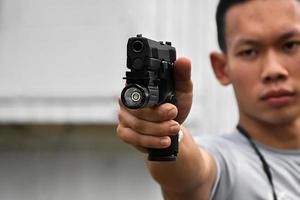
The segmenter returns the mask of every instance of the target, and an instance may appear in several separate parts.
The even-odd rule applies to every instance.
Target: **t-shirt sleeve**
[[[210,195],[210,200],[230,200],[232,196],[230,196],[234,183],[236,175],[235,176],[236,168],[235,164],[236,160],[234,154],[231,150],[230,146],[230,142],[223,138],[217,138],[217,136],[211,137],[203,136],[198,137],[194,137],[198,145],[206,150],[211,154],[215,161],[217,170],[214,185],[212,191]]]

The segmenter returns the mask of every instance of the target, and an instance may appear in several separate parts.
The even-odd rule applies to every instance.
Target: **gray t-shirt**
[[[199,145],[207,150],[215,158],[217,165],[217,174],[213,190],[211,196],[211,200],[273,200],[272,190],[265,173],[262,168],[262,164],[259,158],[248,141],[243,135],[237,131],[231,134],[220,136],[204,136],[194,137]],[[271,169],[276,192],[279,200],[300,200],[300,150],[287,150],[277,149],[255,142],[268,163]]]

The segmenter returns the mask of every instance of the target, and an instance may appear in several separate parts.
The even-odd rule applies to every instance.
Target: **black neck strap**
[[[260,151],[257,146],[254,142],[252,138],[249,134],[242,126],[238,125],[237,124],[237,128],[241,134],[245,136],[251,145],[257,155],[261,161],[263,169],[267,177],[269,182],[272,189],[273,196],[274,200],[277,200],[277,197],[273,181],[272,173],[271,172],[270,167],[266,160]]]

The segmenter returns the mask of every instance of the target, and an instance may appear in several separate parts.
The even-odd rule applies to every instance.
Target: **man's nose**
[[[279,56],[277,56],[275,52],[268,52],[263,63],[262,69],[261,78],[264,83],[268,83],[282,81],[286,80],[288,76],[288,71],[287,69],[282,62],[280,62]]]

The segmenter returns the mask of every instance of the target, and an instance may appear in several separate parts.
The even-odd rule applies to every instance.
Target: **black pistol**
[[[127,67],[130,71],[126,71],[126,87],[122,90],[121,97],[122,103],[127,107],[131,109],[136,109],[144,107],[153,107],[167,102],[176,105],[174,80],[173,75],[174,65],[176,58],[176,49],[172,47],[170,42],[162,43],[164,42],[158,42],[141,36],[141,34],[136,37],[132,37],[128,39],[127,48]],[[171,140],[171,144],[168,148],[158,149],[150,148],[149,153],[148,160],[153,161],[175,161],[178,151],[178,134],[174,136],[170,136]]]

